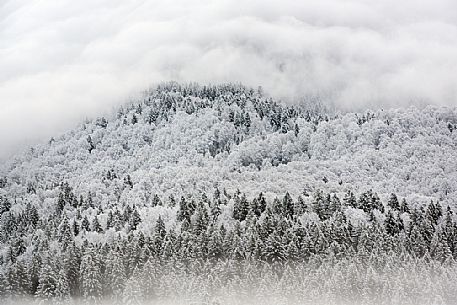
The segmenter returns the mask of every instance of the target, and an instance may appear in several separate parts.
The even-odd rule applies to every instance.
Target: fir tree
[[[84,231],[89,232],[90,230],[90,224],[88,219],[87,216],[85,216],[81,224],[81,229],[86,230]]]
[[[51,301],[57,294],[58,281],[57,274],[56,270],[53,268],[53,264],[50,262],[49,258],[45,258],[39,275],[39,282],[36,293],[36,296],[42,300],[47,301]]]
[[[134,207],[132,214],[129,219],[128,222],[131,230],[136,230],[138,225],[141,223],[141,218],[139,213],[137,209],[135,208]]]
[[[244,193],[242,197],[241,195],[241,198],[237,197],[235,199],[233,211],[233,218],[237,220],[241,221],[245,220],[249,210],[249,205],[246,197]]]
[[[260,193],[259,193],[258,197],[253,199],[251,206],[251,208],[254,212],[254,213],[258,218],[266,209],[267,205],[266,200],[262,192]]]
[[[81,277],[81,291],[83,296],[87,302],[92,304],[97,303],[100,299],[102,295],[101,275],[100,268],[97,256],[95,250],[92,246],[88,246],[82,258],[80,271]]]
[[[98,218],[99,217],[95,216],[92,221],[92,230],[93,232],[102,233],[103,231],[103,230],[98,220]]]
[[[121,258],[122,254],[120,251],[112,251],[110,254],[109,259],[107,263],[105,274],[106,274],[106,286],[105,291],[108,291],[112,299],[115,304],[120,304],[122,300],[123,291],[125,286],[126,279],[125,270],[123,262]]]
[[[282,202],[284,214],[287,217],[292,218],[292,217],[294,214],[294,206],[293,201],[289,193],[287,191],[285,195],[283,198]]]
[[[391,193],[390,197],[387,204],[390,209],[398,211],[400,210],[400,204],[397,197],[395,193]]]

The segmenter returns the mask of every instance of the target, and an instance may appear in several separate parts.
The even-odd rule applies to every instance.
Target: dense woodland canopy
[[[95,303],[105,300],[121,304],[183,297],[202,302],[227,302],[228,296],[244,301],[266,297],[274,303],[350,303],[354,301],[370,303],[396,300],[401,303],[452,304],[457,298],[457,272],[454,261],[457,257],[457,229],[455,213],[457,194],[457,113],[455,109],[435,108],[368,111],[364,113],[340,113],[328,110],[316,100],[306,100],[299,105],[287,105],[263,96],[261,92],[238,85],[204,86],[168,83],[146,92],[142,98],[117,110],[114,115],[85,122],[76,129],[29,150],[4,164],[0,172],[0,299],[4,302],[31,297],[39,301],[67,302],[73,298]]]

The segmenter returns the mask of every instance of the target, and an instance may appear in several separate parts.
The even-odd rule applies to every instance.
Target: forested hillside
[[[454,261],[457,257],[457,227],[455,213],[457,198],[457,109],[427,107],[346,113],[328,109],[314,98],[288,105],[264,96],[261,91],[237,85],[204,86],[168,83],[145,92],[142,98],[119,109],[111,116],[88,120],[73,130],[30,149],[3,164],[0,173],[0,298],[2,303],[31,297],[38,301],[66,302],[81,299],[93,304],[105,300],[121,304],[133,304],[151,300],[162,302],[170,301],[228,303],[317,304],[348,304],[355,302],[370,304],[452,304],[457,298],[457,272]]]

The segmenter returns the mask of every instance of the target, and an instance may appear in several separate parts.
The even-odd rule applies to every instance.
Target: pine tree
[[[298,136],[300,130],[298,124],[295,123],[294,128],[294,133],[295,137],[299,137]]]
[[[67,277],[67,275],[64,269],[65,268],[60,268],[57,275],[57,283],[55,293],[56,299],[60,302],[58,303],[64,304],[67,302],[70,297],[70,290],[69,283]]]
[[[60,226],[59,227],[59,241],[62,245],[62,249],[65,251],[70,243],[73,241],[73,237],[72,235],[71,230],[67,217],[64,217],[64,218]]]
[[[46,301],[50,301],[56,296],[57,292],[58,281],[57,274],[56,270],[53,268],[54,264],[50,260],[49,258],[45,257],[43,261],[42,267],[40,271],[39,278],[39,282],[36,293],[36,296],[42,300]]]
[[[157,256],[161,254],[163,250],[163,244],[165,239],[166,233],[165,223],[164,222],[161,216],[158,217],[154,230],[153,242],[154,246],[154,252],[155,252]]]
[[[114,215],[111,209],[108,213],[106,225],[106,229],[108,230],[113,227],[114,227]]]
[[[81,229],[86,230],[84,231],[89,232],[90,230],[90,224],[88,219],[87,216],[85,216],[81,224]]]
[[[101,276],[100,268],[96,252],[92,245],[87,247],[85,252],[82,258],[80,274],[81,274],[81,291],[83,296],[87,302],[91,304],[98,303],[102,295]]]
[[[96,148],[90,135],[89,135],[86,140],[87,140],[88,145],[89,145],[88,149],[89,153],[90,153]]]
[[[258,217],[266,210],[266,206],[267,206],[266,200],[262,192],[260,192],[257,198],[254,198],[251,204],[251,208],[254,212],[254,214]]]
[[[391,235],[396,235],[400,233],[403,229],[404,227],[401,219],[390,210],[389,211],[386,218],[385,223],[386,232]]]
[[[136,270],[131,277],[127,280],[123,293],[123,296],[122,303],[126,305],[138,305],[142,303],[142,299],[143,295],[142,288],[140,284],[138,276]]]
[[[282,235],[277,227],[268,237],[265,241],[265,246],[262,252],[262,256],[264,257],[266,261],[271,262],[276,262],[285,260],[287,256],[287,250],[288,245],[283,243],[281,235]]]
[[[289,193],[287,191],[285,195],[283,198],[282,202],[284,214],[284,216],[291,218],[293,217],[294,213],[294,206],[293,201]]]
[[[181,221],[186,220],[189,224],[190,222],[190,218],[193,213],[190,204],[188,204],[186,200],[183,195],[179,203],[179,208],[177,216],[178,221]]]
[[[431,201],[427,208],[426,212],[426,216],[429,221],[434,225],[432,226],[436,226],[440,217],[442,216],[442,208],[438,201],[436,204],[432,201]]]
[[[38,212],[35,206],[29,203],[28,203],[26,207],[26,217],[29,224],[30,225],[34,228],[35,228],[39,221],[39,217]],[[1,216],[1,212],[0,214]]]
[[[395,193],[391,193],[390,197],[387,204],[389,208],[393,210],[398,211],[400,210],[400,204],[397,197]]]
[[[10,268],[9,279],[9,283],[11,290],[14,294],[16,296],[20,297],[24,297],[29,294],[31,290],[30,283],[30,275],[28,272],[26,264],[22,259],[18,259]]]
[[[400,208],[400,212],[403,213],[410,213],[410,210],[407,203],[406,199],[404,198],[401,203]]]
[[[106,274],[106,286],[105,290],[108,291],[111,296],[114,303],[117,304],[121,304],[124,289],[126,280],[125,270],[122,258],[121,259],[122,254],[119,250],[110,252],[109,258],[107,262],[105,274]]]
[[[457,255],[457,226],[455,222],[454,222],[452,218],[453,212],[449,206],[448,206],[446,210],[443,233],[445,236],[449,247],[455,258]]]
[[[303,214],[308,211],[308,208],[305,202],[304,201],[302,196],[298,196],[298,198],[296,202],[294,204],[294,213],[295,217],[301,216]]]
[[[210,226],[208,230],[209,239],[208,244],[208,254],[209,258],[216,259],[218,259],[222,257],[223,253],[223,238],[221,234],[219,229],[213,226]]]
[[[163,205],[161,200],[159,196],[156,194],[154,194],[153,199],[151,204],[153,207],[156,206],[161,206]]]
[[[99,217],[95,216],[92,221],[92,230],[93,232],[102,233],[103,231],[103,230],[98,220],[98,218]]]
[[[331,215],[332,215],[338,212],[341,212],[342,209],[341,202],[337,195],[336,194],[332,194],[330,198],[329,207],[329,211]]]
[[[7,298],[10,294],[11,292],[11,288],[6,277],[4,276],[2,272],[0,272],[0,301],[2,301]]]
[[[141,272],[140,278],[143,288],[142,292],[145,299],[151,299],[157,295],[158,286],[160,286],[159,281],[162,275],[163,270],[159,260],[151,257],[151,258],[147,260],[142,269]]]
[[[314,195],[312,205],[314,212],[318,215],[321,220],[325,220],[329,218],[329,213],[330,195],[325,196],[323,192],[319,190],[317,190]]]
[[[138,120],[136,115],[134,113],[132,116],[132,120],[131,121],[132,125],[136,124],[137,122],[138,124]]]
[[[132,214],[128,220],[129,224],[131,230],[136,230],[138,225],[141,223],[141,218],[139,213],[137,209],[135,208],[134,207]]]
[[[408,242],[409,250],[411,254],[417,257],[423,257],[426,253],[428,251],[428,247],[427,242],[424,238],[419,227],[415,225],[414,225],[411,230],[409,235]]]
[[[66,272],[66,278],[68,282],[69,290],[71,295],[79,295],[79,289],[80,281],[79,283],[80,267],[80,250],[76,246],[74,240],[67,248],[64,254],[63,261],[63,268]]]
[[[360,195],[358,201],[357,207],[368,213],[372,210],[371,199],[371,194],[372,194],[371,190],[366,192],[365,192]]]
[[[249,205],[246,197],[244,193],[242,197],[241,195],[241,198],[237,197],[235,199],[233,211],[233,218],[237,220],[241,221],[245,220],[249,210]]]
[[[203,203],[204,202],[199,202],[197,206],[197,208],[194,214],[193,223],[192,225],[194,234],[198,235],[199,234],[206,231],[209,223],[209,218],[207,210]]]
[[[436,231],[432,241],[431,249],[431,253],[434,259],[438,260],[439,262],[443,263],[447,261],[452,260],[453,257],[445,236],[442,232],[438,231]]]
[[[9,211],[10,211],[11,207],[11,203],[9,199],[8,198],[4,196],[0,196],[0,216],[5,213]]]

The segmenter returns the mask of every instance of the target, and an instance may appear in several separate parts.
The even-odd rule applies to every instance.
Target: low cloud
[[[241,82],[249,86],[262,86],[270,95],[289,100],[295,100],[303,96],[318,96],[344,109],[362,109],[366,107],[393,107],[414,104],[457,105],[457,2],[450,0],[409,0],[401,1],[335,0],[305,1],[285,0],[276,2],[247,0],[242,2],[209,0],[146,1],[142,0],[43,1],[7,0],[0,7],[0,157],[4,157],[31,143],[42,140],[73,126],[84,117],[100,114],[123,102],[128,97],[154,83],[169,80],[207,82]]]

